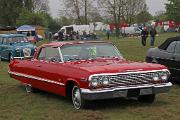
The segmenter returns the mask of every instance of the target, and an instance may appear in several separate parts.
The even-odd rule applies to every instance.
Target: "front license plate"
[[[127,97],[138,97],[140,93],[140,89],[129,89],[127,95]]]
[[[127,93],[127,90],[122,90],[120,91],[116,91],[113,93],[113,97],[126,97]]]
[[[153,94],[153,92],[152,88],[143,88],[145,89],[141,89],[140,94],[140,95],[144,95]]]

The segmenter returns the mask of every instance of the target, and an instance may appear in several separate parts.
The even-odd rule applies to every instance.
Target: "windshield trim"
[[[60,55],[61,63],[64,63],[63,54],[62,56],[61,48],[59,46],[58,49]]]

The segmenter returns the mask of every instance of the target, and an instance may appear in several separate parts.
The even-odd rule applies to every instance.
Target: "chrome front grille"
[[[135,85],[148,84],[152,84],[152,78],[154,73],[131,73],[127,74],[123,74],[113,75],[108,75],[110,81],[110,85],[126,86]]]

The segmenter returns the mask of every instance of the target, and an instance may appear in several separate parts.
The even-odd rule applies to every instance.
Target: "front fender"
[[[69,81],[76,83],[80,88],[88,88],[89,84],[88,85],[88,80],[83,78],[84,79],[80,79],[76,80],[78,79],[68,78],[65,83],[65,87]]]

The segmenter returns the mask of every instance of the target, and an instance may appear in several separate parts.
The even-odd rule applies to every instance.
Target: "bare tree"
[[[28,10],[28,11],[35,12],[43,12],[48,13],[49,11],[49,1],[47,0],[21,0],[24,8]]]
[[[36,12],[41,12],[48,13],[49,11],[49,5],[48,7],[49,1],[47,0],[32,0],[33,6],[33,11]]]
[[[99,0],[98,3],[98,4],[103,11],[106,11],[102,13],[104,14],[108,14],[108,16],[112,16],[114,24],[115,24],[116,29],[116,33],[118,36],[118,31],[119,27],[118,25],[122,19],[125,19],[124,15],[125,13],[124,14],[125,5],[126,1],[124,0]]]
[[[114,20],[114,23],[118,23],[123,20],[129,22],[127,23],[131,23],[133,22],[133,18],[142,11],[143,11],[147,9],[147,6],[145,0],[99,0],[98,3],[99,7],[105,11],[107,12],[103,14],[108,14],[109,16],[113,16]]]
[[[99,0],[98,3],[99,6],[102,11],[106,11],[101,13],[103,14],[107,14],[104,16],[111,16],[113,18],[113,22],[114,22],[116,26],[115,25],[116,29],[116,33],[118,36],[118,31],[119,27],[118,24],[123,21],[123,22],[125,21],[129,23],[130,25],[133,21],[135,16],[139,13],[145,9],[147,9],[145,0]]]
[[[76,23],[79,24],[88,24],[89,20],[93,17],[90,15],[92,15],[97,12],[98,12],[96,8],[94,6],[94,1],[96,0],[61,0],[59,1],[63,4],[61,5],[64,6],[60,11],[62,16],[71,17],[75,18],[73,19],[77,21]]]
[[[63,16],[70,17],[74,17],[72,18],[77,19],[78,24],[81,24],[82,22],[81,14],[83,14],[81,12],[83,4],[82,6],[82,0],[60,0],[61,3],[62,1],[62,6],[64,6],[61,11],[60,11]]]
[[[124,16],[126,17],[126,21],[130,24],[134,22],[135,18],[136,15],[143,11],[146,11],[147,10],[147,6],[145,0],[126,0],[125,9],[125,15]]]

